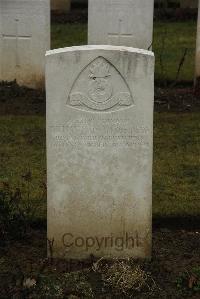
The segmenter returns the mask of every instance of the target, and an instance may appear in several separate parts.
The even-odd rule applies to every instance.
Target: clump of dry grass
[[[156,285],[153,279],[150,274],[144,271],[138,263],[131,263],[130,259],[122,260],[115,259],[110,263],[106,263],[104,259],[102,258],[93,265],[93,271],[101,273],[103,281],[107,287],[112,288],[113,292],[119,294],[123,294],[130,297],[134,296],[137,293],[143,292],[147,292],[151,293],[155,290]]]

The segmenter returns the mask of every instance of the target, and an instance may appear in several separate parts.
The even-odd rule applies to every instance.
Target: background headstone
[[[154,0],[100,0],[89,0],[88,23],[88,44],[96,45],[101,44],[122,45],[145,49],[150,49],[152,44],[153,28],[153,20]]]
[[[71,0],[51,0],[51,11],[56,14],[65,13],[69,11],[70,11],[71,5]]]
[[[45,52],[50,49],[50,7],[49,0],[1,0],[0,3],[0,80],[7,81],[11,81],[16,80],[19,85],[24,85],[30,87],[42,87],[44,83]]]
[[[87,258],[92,254],[98,257],[106,256],[111,257],[150,257],[151,253],[152,159],[154,67],[154,56],[152,52],[132,48],[108,46],[82,46],[55,50],[47,52],[46,63],[47,119],[48,206],[48,240],[53,242],[53,251],[54,257],[76,258]]]

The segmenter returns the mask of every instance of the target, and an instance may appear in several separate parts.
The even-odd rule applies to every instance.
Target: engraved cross
[[[2,34],[3,39],[10,39],[15,41],[15,55],[16,67],[20,67],[19,58],[19,41],[22,40],[30,40],[31,36],[32,35],[20,35],[19,30],[19,19],[15,19],[15,33],[13,34],[8,35],[6,34]]]
[[[123,22],[122,18],[120,18],[118,24],[118,31],[113,33],[108,33],[108,37],[111,38],[116,38],[118,46],[119,45],[123,45],[123,41],[122,40],[125,36],[125,38],[129,38],[133,36],[131,33],[123,33]]]

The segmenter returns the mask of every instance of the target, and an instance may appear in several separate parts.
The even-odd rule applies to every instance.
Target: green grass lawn
[[[164,216],[181,216],[186,217],[189,215],[200,216],[200,186],[199,182],[200,176],[200,170],[199,166],[200,158],[200,134],[199,136],[200,128],[200,113],[187,113],[183,114],[169,113],[155,113],[154,136],[154,157],[153,180],[153,215],[161,217]]]
[[[156,67],[155,78],[160,81],[167,80],[171,81],[175,80],[180,61],[186,48],[188,49],[184,64],[181,70],[179,79],[182,81],[192,81],[194,74],[195,41],[196,39],[196,21],[189,21],[185,22],[154,22],[154,34],[153,51],[155,52],[156,60]],[[52,23],[52,49],[63,47],[87,44],[87,24],[60,24]]]
[[[163,79],[172,81],[175,80],[178,69],[180,62],[183,57],[185,49],[187,49],[187,52],[183,66],[181,69],[179,80],[184,81],[192,81],[194,76],[195,49],[196,45],[196,28],[197,24],[193,21],[188,21],[186,22],[178,22],[174,23],[164,22],[155,22],[154,29],[154,35],[153,50],[155,53],[156,60],[155,77],[156,80],[163,80]]]
[[[46,194],[45,190],[46,180],[46,165],[45,132],[45,118],[36,116],[6,116],[0,118],[0,160],[1,164],[0,171],[0,177],[1,187],[8,186],[10,190],[14,193],[17,187],[22,194],[22,198],[25,202],[30,198],[33,207],[37,211],[35,216],[42,218],[46,217]],[[29,179],[25,179],[28,175]]]
[[[200,203],[199,198],[200,190],[199,177],[200,179],[199,164],[200,142],[199,137],[200,125],[199,121],[200,117],[200,112],[180,114],[172,113],[155,113],[154,136],[154,155],[153,188],[153,216],[182,216],[195,215],[200,216]],[[46,196],[44,187],[46,180],[45,135],[45,118],[37,116],[22,117],[20,116],[0,117],[0,136],[1,134],[0,147],[1,163],[0,174],[1,182],[7,182],[13,190],[19,187],[26,201],[29,191],[31,200],[36,208],[36,216],[45,219],[46,215]],[[26,174],[31,171],[31,180],[27,183]]]

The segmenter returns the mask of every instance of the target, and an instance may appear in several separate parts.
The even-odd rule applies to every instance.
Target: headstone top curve
[[[111,51],[109,50],[115,51],[126,52],[130,52],[138,54],[151,56],[154,57],[154,53],[151,51],[137,48],[122,46],[103,45],[86,45],[82,46],[76,46],[61,48],[50,50],[46,52],[46,56],[49,56],[55,54],[59,54],[67,52],[80,51],[100,50],[105,50]]]

